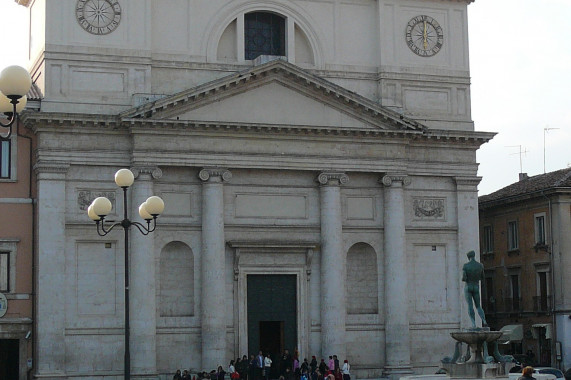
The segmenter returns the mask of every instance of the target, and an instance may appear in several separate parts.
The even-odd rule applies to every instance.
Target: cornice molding
[[[374,128],[360,128],[327,126],[293,125],[208,121],[188,121],[156,119],[126,118],[121,120],[116,116],[87,115],[82,114],[28,112],[21,118],[26,126],[32,128],[35,132],[49,128],[53,128],[54,132],[63,131],[63,127],[74,128],[84,128],[86,133],[97,133],[103,130],[134,134],[141,133],[159,133],[173,134],[189,130],[204,132],[215,132],[262,133],[280,135],[347,136],[351,137],[356,136],[372,138],[384,138],[391,137],[401,139],[405,138],[419,142],[423,141],[432,142],[455,143],[475,145],[481,145],[491,140],[497,134],[492,132],[465,131],[436,129],[416,130],[398,130]]]

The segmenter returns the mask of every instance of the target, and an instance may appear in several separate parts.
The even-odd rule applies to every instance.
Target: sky
[[[494,132],[498,133],[492,140],[481,147],[477,155],[479,166],[478,175],[483,178],[479,186],[479,195],[485,195],[518,181],[520,171],[531,176],[566,168],[571,165],[571,0],[477,0],[468,6],[472,117],[477,131]],[[10,34],[17,30],[12,48],[5,48],[0,51],[0,70],[12,64],[27,65],[27,9],[11,0],[0,0],[0,34],[5,42]]]

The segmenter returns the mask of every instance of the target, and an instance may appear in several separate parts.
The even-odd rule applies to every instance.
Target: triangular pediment
[[[234,74],[130,110],[120,115],[124,120],[137,118],[165,121],[169,120],[206,122],[260,124],[290,126],[309,126],[346,129],[422,132],[426,127],[395,112],[382,107],[370,100],[312,74],[296,66],[281,60],[275,60],[243,72]]]

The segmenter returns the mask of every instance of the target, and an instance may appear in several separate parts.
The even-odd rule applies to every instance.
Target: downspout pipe
[[[553,248],[554,244],[553,229],[553,220],[552,203],[551,198],[545,195],[544,190],[539,193],[546,199],[548,203],[549,221],[549,233],[550,245],[548,251],[550,258],[551,273],[550,277],[551,287],[551,292],[552,300],[550,309],[552,321],[552,335],[551,344],[552,360],[556,353],[557,331],[555,309],[555,281]]]

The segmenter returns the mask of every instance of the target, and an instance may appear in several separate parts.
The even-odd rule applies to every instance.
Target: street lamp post
[[[0,72],[0,113],[5,114],[8,119],[7,124],[0,122],[0,127],[8,129],[8,133],[5,135],[0,134],[0,141],[5,141],[9,139],[12,133],[12,128],[17,119],[18,113],[23,110],[27,102],[26,95],[30,89],[32,82],[31,77],[27,70],[19,66],[9,66]]]
[[[123,189],[123,221],[116,222],[107,227],[105,225],[105,217],[111,212],[112,204],[106,197],[99,197],[94,200],[88,208],[88,217],[96,222],[97,231],[100,236],[104,236],[111,232],[115,226],[120,226],[124,229],[125,275],[125,288],[124,292],[125,296],[125,333],[124,372],[124,380],[130,380],[130,345],[129,341],[130,337],[129,312],[129,231],[131,226],[135,226],[143,235],[147,235],[156,229],[156,219],[164,211],[164,202],[159,196],[152,196],[139,206],[139,215],[146,221],[146,225],[141,223],[132,221],[128,219],[128,212],[127,189],[134,183],[134,174],[128,169],[121,169],[115,173],[115,181],[117,185]]]

